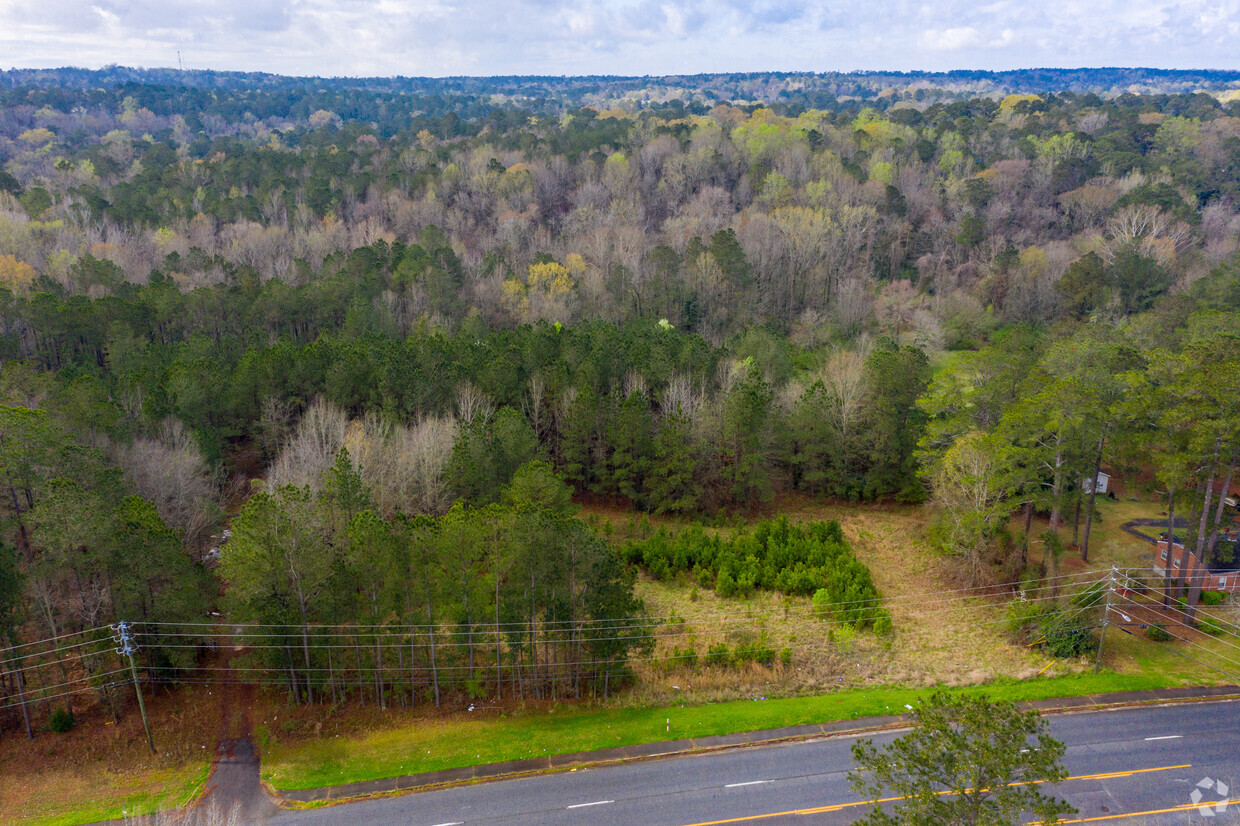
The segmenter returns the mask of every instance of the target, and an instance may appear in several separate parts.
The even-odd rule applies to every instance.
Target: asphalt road
[[[448,824],[563,824],[567,826],[682,826],[724,823],[805,824],[848,824],[866,811],[848,787],[851,736],[783,744],[551,774],[357,802],[310,811],[281,813],[268,822],[279,824],[317,824],[441,826]],[[1072,777],[1055,788],[1080,811],[1066,822],[1146,824],[1240,823],[1240,703],[1208,702],[1051,716],[1052,734],[1068,745],[1064,763]],[[1194,788],[1201,792],[1201,803],[1219,800],[1220,779],[1234,804],[1208,817],[1191,807]],[[875,738],[880,743],[894,739],[899,733],[886,733]]]

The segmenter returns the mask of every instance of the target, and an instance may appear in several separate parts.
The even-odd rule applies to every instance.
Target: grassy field
[[[102,716],[85,714],[76,728],[62,735],[40,730],[33,741],[15,733],[0,741],[0,823],[79,824],[172,808],[197,798],[203,791],[218,734],[217,706],[209,688],[192,687],[147,701],[158,755],[149,755],[141,722],[136,712],[124,717],[118,726]]]

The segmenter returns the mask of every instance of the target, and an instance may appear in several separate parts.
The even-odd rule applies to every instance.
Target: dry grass
[[[731,647],[759,640],[777,652],[788,647],[793,658],[790,666],[726,668],[709,667],[665,669],[658,662],[639,666],[640,685],[626,702],[645,704],[713,702],[747,696],[798,695],[869,685],[966,685],[1006,678],[1026,679],[1041,673],[1054,677],[1083,669],[1084,663],[1050,660],[1010,640],[1005,627],[1005,600],[983,596],[947,602],[923,595],[960,588],[954,565],[934,552],[925,540],[927,512],[922,506],[846,505],[819,502],[800,497],[783,497],[774,508],[794,521],[838,519],[858,558],[868,565],[892,612],[895,634],[880,639],[867,632],[853,633],[813,618],[808,599],[757,591],[750,599],[722,599],[683,576],[677,582],[661,583],[643,576],[637,588],[652,615],[678,617],[658,628],[656,658],[671,656],[674,647],[694,648],[700,659],[709,647],[723,641]],[[618,537],[631,533],[634,521],[630,514],[592,506],[587,514],[611,523]]]
[[[183,804],[201,792],[216,741],[218,726],[218,708],[211,690],[192,686],[147,700],[158,754],[150,756],[136,706],[123,716],[118,726],[98,709],[78,710],[79,724],[68,733],[57,735],[47,731],[45,714],[36,719],[44,727],[32,741],[15,731],[0,741],[0,823],[80,823],[120,816],[126,811],[148,811]]]

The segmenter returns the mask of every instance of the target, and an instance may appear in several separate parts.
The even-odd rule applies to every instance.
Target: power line
[[[411,641],[451,638],[472,632],[457,630],[463,626],[474,629],[476,634],[494,635],[497,624],[483,621],[468,625],[447,621],[434,631],[404,631],[401,626],[357,626],[355,631],[322,631],[323,626],[312,627],[305,632],[316,648],[354,649],[360,646],[374,647],[376,640],[396,640],[381,645],[396,647],[407,646]],[[588,627],[559,627],[545,628],[540,625],[535,629],[535,636],[561,635],[575,642],[590,642],[619,639],[621,634],[648,631],[660,638],[692,636],[698,632],[656,632],[660,628],[672,628],[682,623],[657,623],[635,622],[603,629]],[[251,649],[281,649],[289,646],[298,647],[302,645],[302,630],[299,626],[286,627],[284,634],[253,631],[225,632],[220,635],[224,639]],[[855,626],[857,622],[871,621],[871,617],[849,618],[846,611],[826,611],[819,613],[809,613],[799,618],[837,626]],[[197,635],[175,632],[155,632],[143,635],[152,638],[151,645],[163,649],[169,648],[199,650],[202,645],[164,642],[166,638],[192,638]],[[963,607],[943,608],[921,614],[919,618],[955,613],[970,609]],[[1023,604],[1033,604],[1057,600],[1053,595],[1024,600]],[[269,640],[273,637],[286,637],[288,643],[243,642],[247,640]],[[612,631],[612,635],[579,637],[576,633],[591,634],[599,631]],[[990,621],[978,621],[979,625],[1008,622],[1008,618]],[[524,624],[524,636],[530,636],[530,625]],[[323,639],[347,641],[323,643]],[[511,631],[500,631],[506,635],[514,636]]]
[[[727,621],[732,618],[749,619],[776,616],[795,616],[846,613],[853,610],[865,610],[861,606],[882,608],[897,607],[895,600],[920,600],[918,606],[955,603],[987,596],[989,594],[962,594],[956,591],[940,591],[886,598],[872,598],[831,603],[831,607],[825,609],[807,605],[790,608],[780,606],[758,609],[740,609],[735,611],[696,615],[695,621]],[[342,634],[350,637],[356,629],[381,628],[397,631],[405,629],[426,630],[443,628],[446,623],[398,623],[378,625],[364,625],[353,623],[315,623],[307,625],[245,622],[225,624],[248,629],[267,628],[282,630],[307,628],[324,629],[343,629]],[[1075,582],[1024,589],[1023,593],[1055,591],[1068,585],[1095,584],[1104,580],[1079,579],[1096,576],[1096,572],[1083,572],[1035,581],[1044,582],[1074,578]],[[631,620],[611,618],[583,618],[578,620],[556,620],[539,622],[539,629],[585,625],[627,624]],[[220,628],[221,623],[183,622],[143,622],[142,626],[185,628]],[[656,625],[688,620],[678,613],[656,617],[647,616],[640,619]],[[529,629],[530,621],[510,621],[498,623],[499,628]],[[478,622],[488,628],[498,627],[494,622]],[[1007,587],[1011,582],[1001,586],[978,586],[989,589]],[[944,596],[939,600],[925,600],[935,596]],[[190,632],[181,632],[186,636],[200,636]]]
[[[56,656],[89,646],[101,646],[100,650],[93,653],[100,653],[112,647],[109,642],[109,638],[104,637],[99,639],[90,640],[72,645],[25,654],[0,660],[0,665],[15,665],[23,663],[29,658],[44,656]],[[26,665],[22,667],[35,667]]]
[[[1215,642],[1240,651],[1240,646],[1227,640],[1212,636]],[[1127,598],[1127,604],[1134,608],[1140,608],[1150,610],[1155,606],[1142,605]],[[1187,615],[1185,612],[1163,606],[1158,606],[1158,610],[1171,611],[1180,613],[1187,619]],[[1185,642],[1191,642],[1184,638],[1176,637]],[[1120,599],[1126,599],[1121,596]]]
[[[1174,602],[1170,605],[1163,605],[1160,603],[1146,607],[1177,612],[1187,617],[1188,615],[1187,611],[1179,608],[1178,604]],[[1210,619],[1222,626],[1228,626],[1233,629],[1233,633],[1240,633],[1240,624],[1233,623],[1218,617],[1210,616]],[[1137,582],[1137,580],[1129,579],[1130,582]]]
[[[1216,667],[1185,653],[1148,638],[1139,636],[1124,626],[1120,625],[1119,629],[1129,635],[1166,649],[1171,652],[1197,663],[1226,676],[1231,679],[1240,681],[1240,676],[1231,673]]]
[[[333,631],[325,633],[318,628],[335,626],[312,627],[305,635],[315,649],[352,650],[362,648],[372,649],[377,646],[387,649],[407,648],[414,640],[443,640],[442,647],[469,645],[458,641],[461,636],[472,632],[458,630],[459,624],[447,623],[436,632],[402,632],[400,626],[357,626],[354,632]],[[283,635],[255,632],[222,632],[219,636],[227,640],[220,645],[238,645],[251,650],[279,650],[303,647],[301,627],[291,626]],[[610,629],[618,634],[602,636],[574,636],[573,632],[588,634],[598,632],[598,628],[537,628],[540,636],[564,634],[563,641],[577,643],[623,640],[619,633],[644,631],[678,626],[636,622],[628,625],[617,625]],[[176,632],[147,634],[152,638],[151,646],[163,649],[198,650],[201,645],[163,642],[166,637],[178,638],[192,635]],[[807,617],[821,625],[854,627],[859,620],[831,615],[846,612],[824,612],[822,616],[812,614]],[[955,628],[983,627],[1011,622],[1010,617],[990,620],[979,620],[953,624]],[[478,630],[471,633],[494,640],[495,623],[480,622],[468,627]],[[699,635],[699,631],[654,632],[659,640]],[[927,612],[933,616],[968,610],[966,605]],[[1048,595],[1026,600],[1021,604],[1032,604],[1055,601],[1059,598]],[[244,642],[249,639],[268,640],[274,636],[285,636],[287,643]],[[478,642],[476,646],[493,645],[493,642]],[[519,646],[520,642],[513,641],[509,646]]]
[[[785,605],[757,610],[751,608],[694,616],[692,622],[742,623],[759,621],[778,616],[809,616],[832,628],[856,625],[854,621],[844,615],[892,604],[922,598],[918,618],[956,613],[982,607],[969,604],[974,598],[1003,595],[1002,589],[1021,584],[1028,586],[1019,592],[1021,603],[1037,603],[1057,600],[1059,589],[1099,584],[1089,580],[1097,572],[1081,572],[1022,583],[1003,583],[990,586],[902,595],[888,599],[878,598],[833,603],[830,608],[801,606],[791,612]],[[345,624],[312,626],[307,630],[313,638],[315,651],[330,650],[366,649],[367,660],[376,652],[380,658],[394,651],[404,652],[415,638],[438,637],[442,650],[457,651],[469,647],[449,625],[445,632],[443,624],[386,625],[368,626]],[[222,623],[173,622],[169,623],[140,623],[150,645],[161,649],[201,650],[202,644],[169,643],[166,638],[198,638],[206,642],[222,635],[232,641],[273,636],[256,631],[260,628],[275,629],[289,635],[301,635],[302,628],[285,624],[238,624],[232,632]],[[580,645],[584,643],[622,641],[614,635],[572,637],[573,633],[588,634],[611,629],[619,633],[638,632],[690,620],[677,614],[662,618],[642,617],[624,620],[609,619],[544,622],[536,623],[534,634],[555,647],[557,640],[545,640],[546,636],[566,634],[557,644]],[[380,673],[400,674],[407,668],[430,669],[426,664],[414,665],[412,658],[408,666],[368,666],[360,670],[343,665],[326,669],[315,667],[313,671],[356,675]],[[205,672],[229,671],[227,668],[204,666],[185,667],[169,665],[152,667],[150,672],[177,672],[183,684],[203,681],[187,675]],[[47,691],[119,674],[126,669],[122,668],[35,689],[47,699]],[[517,629],[518,634],[528,633],[529,622],[496,623],[477,623],[480,635],[485,635],[498,628]],[[615,664],[616,660],[552,661],[548,667],[555,669]],[[802,652],[829,649],[839,653],[841,642],[823,641],[784,647]],[[954,624],[955,629],[965,631],[1009,623],[1008,617]],[[47,651],[29,653],[28,657],[46,656],[102,643],[104,639],[92,639]],[[666,663],[684,659],[684,655],[668,654],[641,658],[624,657],[625,662]],[[100,632],[103,628],[94,628],[23,644],[28,647]],[[290,645],[248,645],[250,650],[279,650],[301,648],[293,638]],[[697,632],[684,631],[657,634],[658,641],[698,636]],[[916,648],[909,653],[962,649],[971,643],[963,643],[956,645]],[[436,669],[450,675],[458,671],[469,673],[469,667],[445,665]],[[474,647],[485,653],[494,646],[495,640],[482,639]],[[32,671],[57,665],[52,661],[26,664]],[[1094,606],[1086,605],[1059,619],[1065,622]],[[324,644],[324,639],[353,638],[353,644]],[[208,628],[216,633],[167,630],[170,628]],[[379,641],[377,645],[370,641],[361,647],[356,640],[363,636]],[[245,669],[254,672],[273,672],[284,667]],[[136,667],[131,658],[130,671],[137,690]],[[288,681],[272,673],[272,683],[283,685]],[[508,668],[528,668],[533,665],[511,663]],[[516,646],[509,644],[507,648],[511,657]],[[474,671],[489,671],[493,666],[489,665]],[[305,673],[305,669],[294,666],[296,672]],[[116,653],[126,656],[130,655],[122,649]],[[79,687],[64,694],[80,692]],[[126,624],[127,631],[132,634],[132,626]],[[18,656],[3,662],[16,662]],[[1091,630],[1100,626],[1090,626],[1082,630]],[[708,651],[699,656],[705,660]]]
[[[103,634],[105,638],[110,629],[106,626],[98,626],[93,628],[72,632],[43,639],[7,646],[0,650],[11,650],[37,645],[43,645],[54,642],[58,640],[65,639],[86,634]],[[77,645],[88,644],[93,641],[88,641]]]
[[[429,663],[424,662],[418,665],[406,664],[402,667],[379,667],[371,665],[355,666],[312,666],[308,669],[304,666],[292,665],[296,673],[354,674],[377,674],[400,675],[415,669],[424,675],[433,670]],[[252,672],[272,674],[275,684],[286,684],[288,679],[274,677],[286,666],[260,667],[215,666],[196,669],[194,673],[201,671],[214,672]],[[468,665],[436,665],[435,670],[442,674],[485,674],[495,672],[495,663],[489,662],[483,665],[477,665],[471,670]],[[612,660],[554,660],[549,663],[540,661],[539,666],[557,670],[576,666],[615,665],[622,661]],[[847,643],[840,641],[818,641],[784,646],[791,650],[798,651],[838,650]],[[632,657],[625,658],[622,662],[637,663],[664,663],[684,658],[670,653],[664,656]],[[975,647],[972,642],[963,642],[953,645],[919,648],[910,653],[971,649]],[[1097,630],[1101,625],[1082,626],[1081,631]],[[707,658],[706,652],[697,654],[699,664]],[[519,665],[511,662],[500,669],[514,669]],[[532,663],[522,663],[519,667],[523,669],[531,669]],[[192,676],[181,682],[193,681]],[[212,680],[205,680],[203,684],[209,684]]]

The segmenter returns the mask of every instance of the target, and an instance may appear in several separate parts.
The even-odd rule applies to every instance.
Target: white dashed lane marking
[[[608,804],[613,803],[613,800],[603,800],[586,803],[576,804],[567,806],[566,809],[573,809]]]

